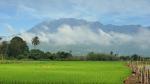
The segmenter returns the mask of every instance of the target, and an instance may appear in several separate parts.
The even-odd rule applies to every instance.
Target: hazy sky
[[[0,36],[3,35],[8,35],[20,32],[22,32],[29,29],[40,22],[44,21],[44,20],[48,19],[53,20],[51,19],[66,18],[78,18],[85,19],[91,21],[99,21],[104,24],[115,24],[119,25],[128,24],[139,24],[147,26],[149,25],[150,27],[149,21],[150,23],[150,0],[0,0]]]

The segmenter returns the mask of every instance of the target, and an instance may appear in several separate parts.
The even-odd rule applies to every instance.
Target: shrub
[[[44,59],[45,54],[44,53],[44,52],[38,49],[34,49],[30,51],[29,54],[28,54],[30,59],[39,60],[40,59]]]

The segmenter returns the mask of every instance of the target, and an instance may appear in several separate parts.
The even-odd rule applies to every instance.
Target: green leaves
[[[36,46],[40,44],[40,41],[38,37],[37,36],[32,39],[32,43],[35,47]]]
[[[17,57],[19,55],[24,54],[24,52],[28,52],[29,50],[29,49],[26,42],[21,38],[19,37],[16,37],[12,38],[12,40],[10,42],[8,49],[8,56]]]

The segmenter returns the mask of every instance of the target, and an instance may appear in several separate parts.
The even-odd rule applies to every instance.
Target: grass
[[[89,61],[47,61],[26,61],[28,62],[23,62],[4,64],[0,64],[0,84],[123,84],[123,80],[131,73],[129,68],[126,65],[125,67],[125,62],[107,62]]]

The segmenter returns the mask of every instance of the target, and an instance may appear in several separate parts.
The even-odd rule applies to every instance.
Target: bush
[[[46,52],[44,58],[45,59],[55,60],[56,59],[55,54],[48,52]]]
[[[55,59],[58,60],[66,60],[72,57],[72,54],[67,52],[61,51],[60,51],[55,54],[54,55]]]
[[[112,61],[119,60],[119,57],[113,56],[115,55],[108,54],[98,53],[94,53],[92,52],[87,55],[87,60],[100,61]]]
[[[44,52],[38,49],[34,49],[30,51],[29,54],[28,54],[30,59],[39,60],[40,59],[44,59],[45,54],[44,53]]]

